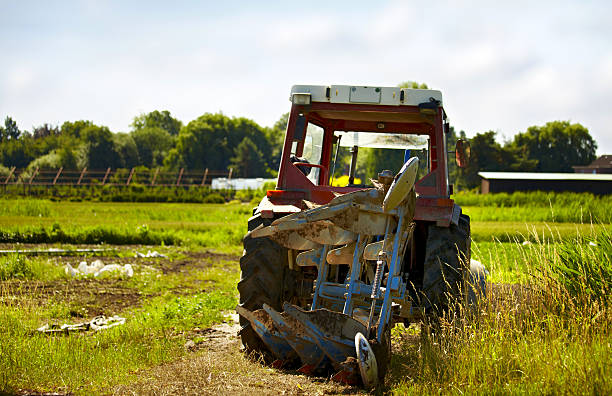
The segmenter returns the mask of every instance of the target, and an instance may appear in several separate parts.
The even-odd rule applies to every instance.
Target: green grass
[[[197,245],[211,247],[226,247],[240,245],[244,233],[245,223],[252,212],[252,207],[248,204],[235,203],[231,204],[184,204],[61,202],[41,201],[24,199],[22,200],[3,200],[0,219],[0,242],[9,243],[55,243],[94,244],[103,243],[119,245],[130,244],[165,245]]]
[[[454,312],[423,332],[416,327],[394,329],[394,350],[387,394],[504,394],[563,393],[608,394],[612,392],[611,312],[610,305],[612,267],[610,263],[612,231],[608,223],[591,224],[587,218],[558,217],[557,207],[564,204],[564,196],[519,195],[501,196],[462,196],[465,212],[472,218],[473,256],[487,266],[492,283],[501,284],[475,311],[456,306]],[[136,264],[134,278],[112,280],[112,284],[141,294],[142,304],[119,313],[129,318],[125,325],[99,333],[46,336],[32,331],[45,323],[78,322],[79,303],[64,299],[63,285],[44,304],[19,289],[26,284],[45,286],[51,282],[75,286],[54,258],[0,255],[0,393],[21,389],[89,394],[107,391],[115,384],[130,383],[144,369],[181,358],[187,335],[194,327],[204,328],[223,320],[225,311],[233,309],[237,301],[236,284],[240,276],[237,261],[217,261],[214,265],[164,273]],[[49,200],[5,199],[0,206],[0,242],[65,243],[150,244],[176,261],[188,258],[175,245],[184,245],[186,251],[202,250],[201,246],[238,254],[252,206],[243,204],[178,204],[87,202],[57,202]],[[594,198],[583,207],[601,206],[603,211],[609,210],[607,197]],[[132,256],[134,248],[126,245],[114,253],[119,259]],[[585,195],[569,196],[579,202]]]
[[[138,271],[133,279],[120,281],[116,284],[132,287],[146,294],[159,294],[148,299],[144,306],[121,313],[128,319],[125,325],[91,334],[47,335],[38,333],[33,330],[48,322],[75,322],[79,319],[70,318],[72,307],[65,303],[59,302],[42,305],[30,301],[26,296],[16,299],[4,299],[0,319],[0,393],[26,389],[33,391],[75,391],[85,394],[97,393],[115,384],[128,382],[136,370],[174,360],[184,354],[185,332],[196,327],[204,328],[224,320],[225,312],[234,308],[237,302],[235,285],[238,280],[238,269],[221,262],[206,270],[187,273],[179,280],[173,274],[163,275],[158,271],[151,273]],[[181,292],[194,293],[178,295],[172,292],[172,285],[179,287]],[[4,285],[0,292],[1,298],[9,294]]]
[[[472,240],[479,242],[490,241],[518,242],[529,241],[533,242],[540,241],[549,241],[568,240],[576,237],[580,235],[589,235],[598,230],[610,228],[610,224],[590,224],[568,223],[558,223],[507,221],[477,221],[472,220],[471,225]]]
[[[0,282],[11,279],[34,280],[32,279],[47,280],[53,280],[67,278],[63,268],[53,265],[48,260],[37,258],[32,259],[18,254],[11,254],[4,256],[0,256]]]

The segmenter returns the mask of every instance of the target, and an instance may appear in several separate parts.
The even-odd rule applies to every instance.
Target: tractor
[[[238,285],[241,341],[247,351],[257,352],[274,367],[295,367],[305,374],[331,375],[332,379],[369,388],[383,381],[391,356],[391,328],[397,323],[411,324],[431,315],[440,315],[456,301],[474,304],[485,291],[486,269],[470,259],[470,219],[451,198],[453,186],[449,184],[447,137],[449,126],[440,91],[391,87],[294,85],[290,95],[291,106],[275,190],[268,190],[248,221],[248,232],[244,238],[244,253],[240,260],[241,279]],[[369,182],[356,179],[357,157],[363,148],[405,150],[405,163],[400,169],[376,171]],[[469,143],[459,139],[453,153],[458,166],[464,167],[469,159]],[[334,186],[334,174],[343,168],[348,172],[347,186]],[[336,164],[340,148],[350,152],[350,164]]]

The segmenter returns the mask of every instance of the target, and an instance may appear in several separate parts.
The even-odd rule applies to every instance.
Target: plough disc
[[[257,334],[266,345],[275,358],[282,362],[294,361],[298,357],[302,366],[300,371],[310,374],[323,374],[335,371],[334,379],[350,384],[357,384],[361,381],[368,387],[373,386],[377,377],[375,356],[365,337],[366,331],[364,324],[344,314],[324,309],[307,311],[285,302],[283,312],[279,313],[268,305],[264,305],[263,309],[252,312],[237,306],[238,313],[250,321]]]

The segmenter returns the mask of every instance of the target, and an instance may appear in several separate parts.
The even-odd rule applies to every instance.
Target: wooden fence
[[[8,174],[0,177],[0,185],[49,186],[84,186],[101,185],[128,186],[136,183],[140,185],[154,187],[159,186],[174,187],[209,186],[213,178],[222,177],[232,179],[232,168],[228,171],[202,170],[186,170],[182,168],[175,172],[163,171],[159,168],[153,169],[122,169],[90,170],[86,168],[78,169],[41,169],[37,168],[33,170],[19,169],[12,167]]]

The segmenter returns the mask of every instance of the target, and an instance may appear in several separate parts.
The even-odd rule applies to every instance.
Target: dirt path
[[[197,345],[187,342],[185,347],[193,351],[179,360],[144,371],[138,375],[139,379],[131,384],[119,386],[111,390],[111,394],[122,395],[130,394],[139,395],[298,395],[359,394],[364,392],[358,388],[345,386],[322,378],[309,377],[296,372],[273,369],[265,366],[259,362],[248,359],[241,351],[238,333],[237,315],[232,315],[234,320],[233,324],[220,324],[198,332],[207,339]]]

